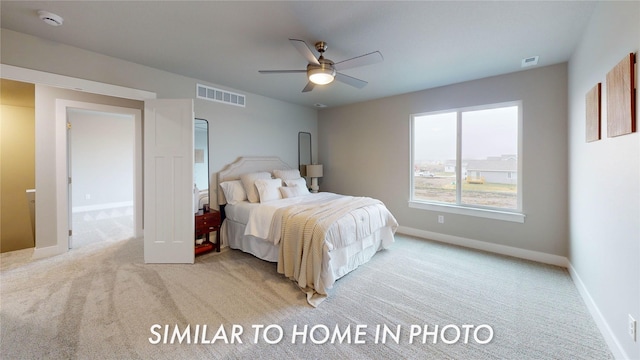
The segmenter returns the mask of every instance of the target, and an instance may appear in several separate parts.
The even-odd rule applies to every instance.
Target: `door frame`
[[[66,113],[64,117],[56,116],[55,132],[54,134],[56,147],[55,166],[55,175],[53,179],[46,179],[53,182],[53,194],[48,194],[47,198],[54,199],[55,204],[45,204],[37,201],[38,195],[36,193],[36,218],[41,208],[40,216],[55,217],[47,222],[55,224],[55,229],[42,228],[42,221],[36,221],[36,233],[46,234],[47,237],[55,236],[55,245],[40,245],[36,235],[36,243],[33,258],[41,258],[65,253],[68,249],[68,210],[69,206],[68,197],[66,153]],[[12,65],[0,64],[0,71],[2,78],[18,81],[61,88],[90,93],[143,101],[157,97],[156,93],[137,89],[108,84],[35,70],[17,67]],[[46,176],[51,174],[43,174],[36,169],[36,183],[39,176]]]
[[[58,99],[56,102],[56,121],[59,122],[58,117],[64,117],[65,125],[68,121],[68,110],[73,109],[88,110],[106,113],[122,114],[132,116],[134,121],[134,157],[133,161],[134,167],[134,186],[133,190],[134,216],[134,236],[138,238],[143,236],[143,170],[142,145],[143,141],[142,126],[142,111],[138,109],[84,102]],[[71,228],[72,212],[71,189],[72,184],[67,183],[67,234]],[[73,130],[67,128],[66,135],[67,153],[66,168],[65,175],[70,178],[71,164],[71,144],[69,132]],[[67,236],[67,248],[71,248],[71,237]]]

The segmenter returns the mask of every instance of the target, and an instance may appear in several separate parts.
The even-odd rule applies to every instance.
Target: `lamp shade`
[[[308,177],[314,178],[318,178],[323,176],[323,165],[315,164],[313,165],[307,165],[306,168],[306,172]]]

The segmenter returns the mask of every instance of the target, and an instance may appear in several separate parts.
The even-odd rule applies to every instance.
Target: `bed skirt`
[[[279,248],[268,241],[248,235],[244,236],[245,225],[226,218],[222,225],[221,231],[222,243],[227,245],[232,249],[237,249],[251,254],[261,259],[272,262],[277,262],[279,255]]]
[[[325,284],[332,284],[338,279],[370,260],[379,250],[389,247],[394,241],[394,233],[391,227],[383,227],[373,233],[369,236],[359,240],[346,247],[337,249],[333,249],[325,253],[323,260],[323,267],[327,270],[324,274],[324,278]],[[232,249],[236,249],[253,255],[261,259],[272,262],[277,262],[279,254],[279,247],[265,240],[250,236],[244,236],[245,225],[240,223],[235,222],[226,218],[222,225],[221,232],[222,242],[227,245]]]

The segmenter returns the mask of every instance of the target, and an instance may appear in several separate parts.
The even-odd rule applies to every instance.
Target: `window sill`
[[[445,204],[439,204],[413,201],[409,201],[409,207],[412,208],[448,213],[471,216],[512,222],[523,223],[525,222],[525,215],[521,213],[495,210],[478,208],[473,208],[464,206]]]

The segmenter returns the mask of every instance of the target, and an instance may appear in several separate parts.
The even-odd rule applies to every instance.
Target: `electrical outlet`
[[[628,317],[628,331],[629,335],[635,343],[636,340],[637,326],[637,324],[634,318],[629,314]]]
[[[438,223],[442,224],[443,222],[444,224],[444,216],[442,215],[438,215]]]
[[[90,194],[86,194],[85,197],[86,200],[90,200],[91,199],[91,195]]]

